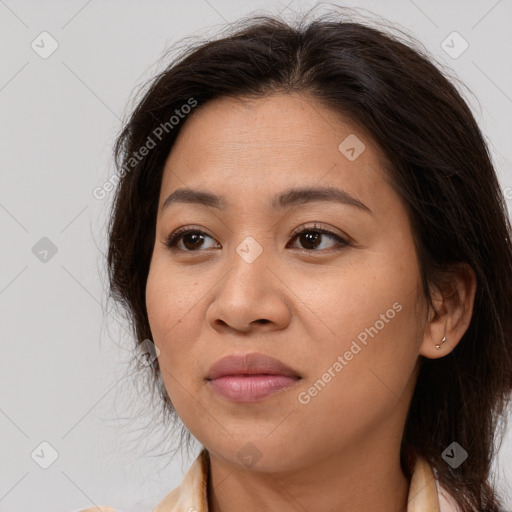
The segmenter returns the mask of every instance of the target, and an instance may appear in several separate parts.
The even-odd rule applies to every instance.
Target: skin
[[[400,441],[418,372],[419,354],[429,358],[441,357],[453,350],[470,323],[476,281],[470,269],[461,266],[444,293],[433,288],[437,313],[429,309],[420,285],[420,272],[409,220],[403,202],[386,180],[380,150],[361,129],[312,98],[296,94],[276,94],[250,101],[224,97],[207,103],[187,118],[165,164],[156,223],[156,236],[146,290],[147,310],[154,342],[160,350],[159,362],[163,380],[173,404],[186,427],[210,452],[209,509],[214,512],[278,510],[353,511],[406,511],[409,483],[399,466]],[[234,403],[215,393],[205,379],[211,365],[225,355],[258,352],[273,356],[297,371],[302,379],[292,386],[255,403]],[[273,210],[268,206],[271,199],[285,189],[301,186],[332,186],[346,191],[370,208],[371,214],[351,205],[320,201]],[[307,391],[349,349],[359,333],[374,325],[397,302],[402,308],[365,345],[306,405],[298,400],[299,393]],[[227,206],[223,211],[203,204],[175,203],[163,212],[159,209],[170,193],[184,186],[222,195]],[[195,251],[187,251],[182,237],[175,252],[164,245],[167,236],[181,226],[193,226],[207,235]],[[318,249],[290,236],[294,229],[313,225],[329,229],[350,243],[344,245],[329,235],[321,235]],[[366,149],[352,162],[337,148],[349,134],[356,134]],[[264,251],[250,264],[235,249],[250,235]],[[248,451],[248,442],[257,455],[250,466],[237,456]],[[447,335],[441,351],[434,348]]]

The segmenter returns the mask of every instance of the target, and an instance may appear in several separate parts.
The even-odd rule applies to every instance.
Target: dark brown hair
[[[506,206],[484,138],[466,102],[454,86],[413,39],[396,29],[394,33],[342,18],[337,14],[305,23],[305,18],[294,26],[276,17],[260,16],[248,17],[229,27],[229,33],[220,38],[190,46],[151,82],[116,141],[115,160],[121,177],[115,196],[109,227],[108,267],[111,297],[126,309],[137,344],[152,338],[145,303],[145,289],[154,242],[157,208],[164,163],[186,118],[162,131],[163,124],[184,105],[197,102],[197,108],[219,97],[259,97],[279,92],[307,94],[362,127],[376,143],[387,159],[387,176],[408,209],[418,254],[425,296],[433,307],[430,286],[441,285],[442,275],[456,262],[467,262],[476,274],[477,284],[472,320],[461,341],[451,353],[438,359],[421,358],[420,371],[403,435],[401,458],[403,470],[410,476],[410,453],[420,454],[432,465],[441,484],[455,497],[463,511],[498,511],[501,505],[499,495],[490,480],[491,465],[497,450],[499,420],[504,420],[512,385],[512,262],[511,229]],[[453,470],[440,455],[455,440],[469,453],[468,461]],[[159,134],[156,146],[135,162],[133,157],[155,132]],[[157,359],[151,366],[155,383],[161,378]],[[164,409],[172,413],[172,404],[164,391]]]

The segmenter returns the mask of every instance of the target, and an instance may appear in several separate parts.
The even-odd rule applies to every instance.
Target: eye
[[[336,250],[336,245],[342,246],[339,249],[350,244],[345,240],[335,233],[325,228],[319,227],[316,225],[304,228],[298,232],[294,232],[292,240],[295,240],[303,246],[301,247],[293,246],[293,248],[301,248],[311,252],[314,251],[328,249],[332,249]],[[335,243],[326,246],[325,241],[326,238],[334,241]]]
[[[206,248],[215,248],[214,245],[209,247],[204,245],[206,239],[215,240],[205,233],[197,229],[189,228],[184,227],[177,230],[170,234],[164,244],[171,249],[176,250],[181,250],[191,252]],[[220,248],[220,243],[216,245]]]
[[[302,246],[301,248],[294,244],[290,247],[305,250],[309,252],[323,250],[337,250],[350,244],[347,241],[335,233],[325,228],[321,227],[314,225],[294,232],[291,236],[293,241],[299,242]],[[169,235],[165,241],[165,245],[172,250],[179,250],[189,252],[196,252],[200,249],[204,249],[221,248],[221,245],[216,242],[212,237],[197,228],[184,227],[178,229]],[[326,239],[334,242],[326,247]],[[209,245],[204,243],[209,239],[211,241]],[[291,246],[288,243],[287,247]]]

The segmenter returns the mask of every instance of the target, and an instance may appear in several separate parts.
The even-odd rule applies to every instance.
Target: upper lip
[[[297,372],[280,361],[272,357],[263,354],[255,353],[248,353],[244,354],[227,356],[220,359],[211,366],[207,376],[207,380],[211,380],[230,375],[251,375],[260,374],[279,375],[300,378]]]

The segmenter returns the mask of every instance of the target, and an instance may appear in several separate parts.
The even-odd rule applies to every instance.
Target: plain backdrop
[[[252,13],[280,13],[287,18],[308,10],[316,2],[207,0],[171,1],[84,0],[62,1],[0,0],[0,35],[2,52],[0,72],[0,158],[1,166],[0,211],[2,255],[0,291],[2,355],[0,359],[0,512],[67,512],[97,505],[110,505],[124,512],[150,511],[180,480],[195,456],[170,458],[158,451],[168,433],[157,428],[151,432],[143,425],[156,423],[143,415],[149,397],[129,376],[130,340],[125,321],[105,311],[105,224],[112,194],[99,201],[91,192],[114,172],[111,155],[112,145],[135,89],[168,63],[159,61],[164,51],[186,36],[212,37],[229,22]],[[345,6],[361,7],[398,24],[420,40],[439,63],[449,68],[474,93],[466,96],[488,140],[510,210],[512,202],[512,30],[512,0],[466,1],[384,0],[343,2]],[[508,434],[493,467],[508,498],[507,506],[512,511],[512,434]]]

